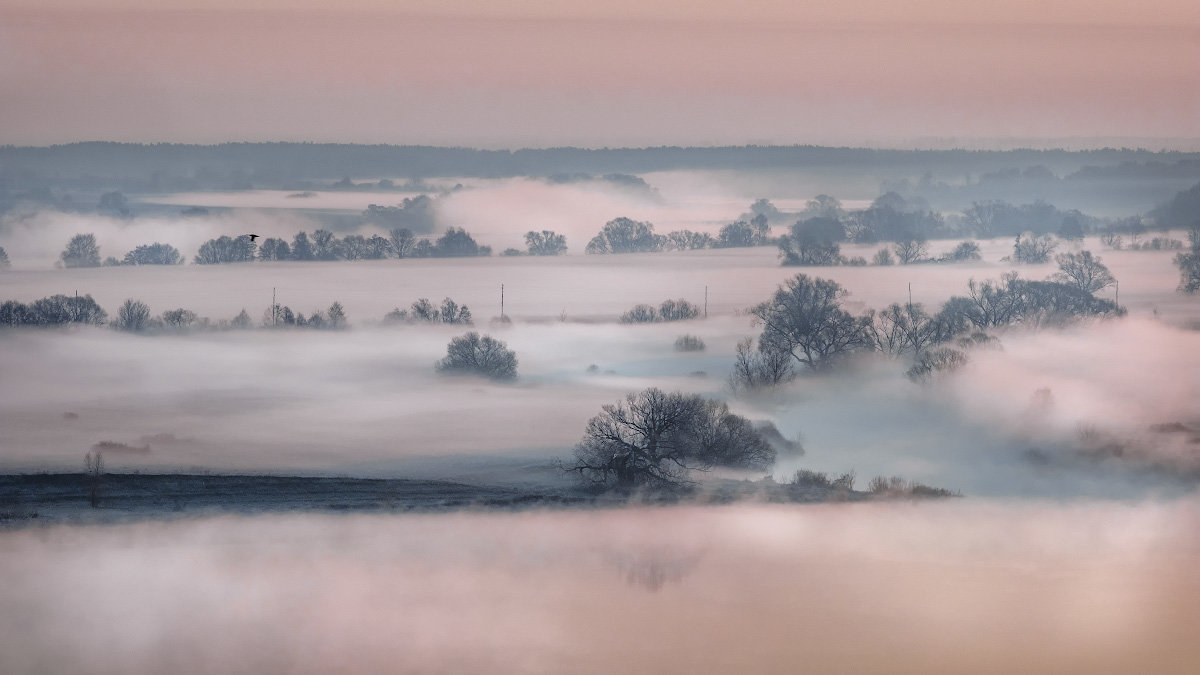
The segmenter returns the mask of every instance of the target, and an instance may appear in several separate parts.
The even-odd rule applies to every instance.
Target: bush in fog
[[[688,485],[690,472],[720,466],[761,470],[773,465],[776,451],[746,418],[731,413],[725,403],[690,394],[664,392],[656,388],[650,388],[611,405],[605,405],[602,412],[588,422],[583,438],[574,450],[574,463],[567,467],[586,484],[598,487],[625,489],[644,487],[674,489]]]
[[[662,302],[659,308],[644,304],[640,304],[623,314],[619,319],[621,323],[641,323],[670,322],[694,319],[700,314],[700,308],[684,299],[672,300],[668,299]]]
[[[835,490],[849,492],[853,490],[856,477],[854,470],[831,478],[827,473],[804,469],[800,469],[795,472],[786,486],[795,490],[800,490],[816,488],[824,490]]]
[[[182,264],[184,258],[176,248],[168,244],[155,242],[149,245],[141,245],[126,253],[120,264],[127,265],[171,265]]]
[[[842,309],[840,301],[848,293],[835,281],[808,277],[802,273],[784,283],[770,300],[750,309],[763,331],[758,342],[771,350],[787,353],[813,371],[824,370],[841,358],[853,352],[871,347],[867,319],[855,317]]]
[[[127,332],[143,332],[151,327],[151,315],[149,307],[146,303],[132,299],[127,299],[118,310],[117,318],[112,323],[112,328]]]
[[[959,494],[946,489],[933,487],[914,481],[909,481],[897,476],[887,477],[877,476],[870,481],[868,489],[872,496],[878,498],[944,498],[960,496]]]
[[[59,256],[63,266],[68,268],[89,267],[97,267],[101,265],[100,253],[94,234],[78,234],[71,238],[66,247]]]
[[[878,250],[872,259],[872,264],[879,266],[890,266],[896,264],[890,250],[886,248],[883,248]]]
[[[965,241],[958,244],[951,252],[946,254],[939,258],[939,262],[964,262],[977,261],[981,260],[980,246],[975,242],[971,241]]]
[[[224,235],[217,238],[208,240],[202,244],[193,260],[194,264],[219,264],[254,261],[257,245],[244,235],[233,238]]]
[[[511,380],[517,377],[517,359],[515,354],[504,342],[486,335],[482,336],[473,331],[452,339],[447,347],[447,356],[434,365],[439,373],[454,375],[476,375],[495,380]]]
[[[1090,251],[1083,250],[1077,253],[1068,253],[1057,255],[1055,259],[1060,271],[1052,276],[1053,280],[1076,287],[1080,290],[1089,293],[1094,293],[1115,283],[1115,279],[1111,273],[1098,256],[1093,256]]]
[[[170,330],[179,331],[183,331],[192,327],[196,322],[198,317],[195,312],[182,308],[165,311],[161,315],[160,320],[164,327]]]
[[[544,230],[540,232],[532,231],[527,232],[524,237],[529,255],[539,256],[558,255],[566,252],[567,248],[564,236],[548,230]]]
[[[1039,264],[1048,262],[1058,244],[1050,234],[1035,236],[1029,233],[1017,234],[1014,245],[1011,261],[1018,264]]]
[[[654,227],[651,223],[636,221],[621,216],[606,223],[603,229],[587,245],[585,252],[589,254],[611,254],[641,252],[652,252],[662,250],[666,242],[666,237],[654,234]]]
[[[756,349],[753,338],[746,338],[738,343],[734,367],[728,382],[734,391],[750,391],[769,388],[791,381],[795,375],[792,365],[793,359],[789,352],[774,345],[760,343]]]
[[[434,305],[426,298],[422,298],[413,303],[408,310],[395,309],[384,317],[384,324],[397,323],[441,323],[459,325],[471,325],[473,321],[472,314],[466,305],[460,305],[448,297],[443,299],[440,307]]]
[[[697,336],[689,335],[683,335],[676,339],[674,345],[674,350],[678,352],[687,352],[704,351],[706,346],[703,340]]]

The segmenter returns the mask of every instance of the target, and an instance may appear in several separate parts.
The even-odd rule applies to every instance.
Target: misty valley
[[[500,152],[382,146],[80,144],[50,148],[0,148],[0,575],[2,671],[115,672],[614,672],[868,671],[1187,672],[1200,658],[1186,627],[1197,625],[1200,452],[1200,154],[1125,150],[968,152],[862,151],[843,148],[671,148]],[[75,632],[70,652],[52,654],[59,631]]]

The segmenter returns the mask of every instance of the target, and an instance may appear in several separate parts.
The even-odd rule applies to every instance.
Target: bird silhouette
[[[246,236],[252,241],[250,242],[255,242],[253,241],[261,235],[253,234],[249,234],[245,235]]]

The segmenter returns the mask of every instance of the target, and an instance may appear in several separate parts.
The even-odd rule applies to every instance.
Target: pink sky
[[[37,144],[92,140],[214,142],[229,140],[294,140],[518,146],[767,143],[910,144],[927,138],[1200,138],[1200,4],[1188,2],[1119,2],[898,3],[873,0],[805,6],[784,2],[711,2],[698,9],[680,0],[645,2],[621,0],[583,9],[544,0],[405,2],[359,0],[329,12],[325,3],[275,0],[191,0],[170,5],[146,0],[112,0],[98,10],[83,0],[14,1],[0,15],[0,143]]]

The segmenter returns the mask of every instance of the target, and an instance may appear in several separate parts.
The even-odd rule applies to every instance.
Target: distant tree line
[[[0,327],[51,327],[75,324],[99,326],[107,325],[116,330],[133,333],[173,333],[195,331],[243,329],[253,328],[255,324],[245,309],[232,319],[215,321],[184,308],[171,309],[155,316],[147,304],[132,298],[124,301],[113,318],[89,295],[77,296],[55,295],[26,304],[11,300],[0,303]],[[264,328],[286,328],[340,329],[347,327],[347,318],[343,306],[335,300],[327,310],[315,310],[307,316],[284,305],[269,306],[264,312],[258,325]]]

